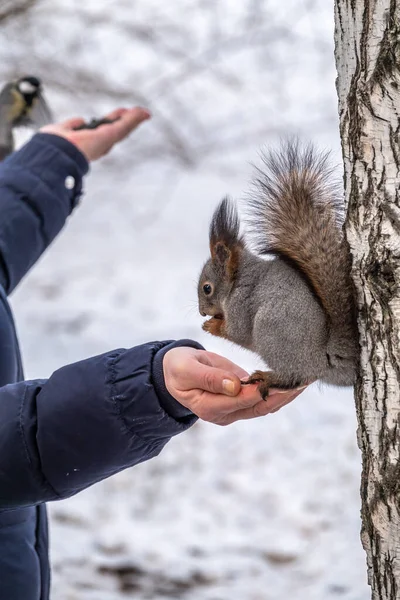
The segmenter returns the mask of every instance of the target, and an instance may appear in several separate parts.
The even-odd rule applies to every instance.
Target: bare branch
[[[10,2],[5,6],[0,7],[0,23],[4,24],[5,23],[13,18],[21,16],[29,11],[41,1],[39,0],[24,0],[20,3]]]

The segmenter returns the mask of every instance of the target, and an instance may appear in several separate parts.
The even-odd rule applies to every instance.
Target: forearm
[[[155,368],[158,360],[157,353],[169,343],[155,342],[127,350],[118,350],[64,367],[56,372],[47,380],[25,382],[4,387],[0,391],[0,508],[25,506],[70,496],[100,480],[128,467],[156,456],[172,436],[184,431],[197,419],[188,410],[182,418],[176,419],[164,410],[165,399]],[[186,340],[176,343],[200,347],[196,343]]]
[[[82,179],[88,168],[88,163],[79,150],[72,144],[66,140],[57,136],[45,134],[37,134],[19,151],[14,153],[0,165],[0,281],[7,293],[11,292],[52,241],[62,228],[67,218],[75,206],[82,192]]]

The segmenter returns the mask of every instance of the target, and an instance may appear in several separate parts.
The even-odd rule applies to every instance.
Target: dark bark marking
[[[379,53],[374,70],[371,77],[370,82],[372,86],[378,83],[384,90],[386,83],[397,85],[397,81],[390,81],[391,78],[397,76],[399,72],[399,62],[398,62],[400,50],[400,33],[399,20],[396,11],[396,0],[391,0],[389,10],[387,16],[387,21],[385,30],[380,45]]]
[[[353,163],[347,166],[344,179],[349,198],[348,219],[359,232],[368,232],[370,247],[365,256],[357,258],[357,264],[352,264],[352,272],[357,282],[359,318],[363,334],[363,348],[367,349],[371,368],[367,375],[373,378],[368,387],[376,390],[373,398],[364,398],[363,382],[360,376],[356,390],[356,404],[358,419],[358,438],[363,457],[363,465],[361,481],[363,545],[368,552],[369,581],[372,587],[374,600],[397,600],[400,596],[399,584],[394,575],[399,567],[399,556],[387,548],[387,540],[383,539],[374,522],[378,509],[386,511],[389,519],[398,519],[400,514],[400,462],[389,457],[400,455],[400,411],[394,426],[388,424],[388,366],[397,379],[400,390],[400,350],[397,345],[399,325],[392,310],[391,302],[399,299],[400,273],[399,252],[391,247],[388,234],[384,232],[389,222],[395,230],[400,230],[400,215],[399,206],[400,186],[394,191],[384,189],[389,185],[387,165],[395,166],[400,174],[399,118],[395,127],[377,113],[371,98],[373,92],[392,104],[394,112],[399,110],[400,64],[400,17],[398,0],[365,0],[362,4],[354,0],[336,0],[337,27],[342,35],[335,41],[338,65],[343,66],[346,57],[351,55],[355,63],[345,104],[341,97],[340,116],[340,131],[346,142],[343,146],[343,153]],[[382,152],[382,143],[374,141],[372,156],[363,154],[368,147],[365,131],[365,118],[369,117],[386,123],[384,130],[388,131],[392,156],[385,157],[385,165],[377,178],[375,174],[378,164],[375,149]],[[378,60],[370,74],[369,42],[377,7],[382,8],[382,2],[389,4],[383,34],[378,50]],[[372,414],[381,421],[378,449],[372,439],[368,418]],[[360,18],[360,10],[362,14],[361,30],[357,39],[351,38],[345,20],[354,22]],[[364,168],[367,189],[361,187],[360,172]],[[337,89],[343,91],[338,80]]]

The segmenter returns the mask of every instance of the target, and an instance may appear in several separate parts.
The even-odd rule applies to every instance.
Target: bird
[[[29,75],[6,83],[0,92],[0,162],[15,150],[15,142],[13,132],[14,128],[27,126],[36,130],[52,121],[52,115],[49,107],[43,95],[43,89],[41,80],[37,77]]]

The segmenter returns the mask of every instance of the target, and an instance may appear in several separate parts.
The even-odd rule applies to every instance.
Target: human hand
[[[271,390],[266,401],[262,400],[256,385],[241,386],[241,379],[248,377],[248,373],[241,368],[225,358],[213,353],[188,347],[179,347],[169,350],[165,355],[163,361],[164,380],[169,393],[179,402],[203,420],[219,425],[227,425],[239,420],[248,419],[265,415],[275,412],[298,396],[304,388],[293,390]]]
[[[94,161],[108,153],[114,145],[125,138],[144,121],[151,117],[150,113],[144,108],[136,107],[131,109],[119,108],[104,117],[114,122],[102,125],[94,129],[89,129],[73,130],[86,122],[81,118],[76,118],[70,119],[61,123],[47,125],[39,130],[42,132],[60,136],[65,138],[75,145],[84,154],[88,161]]]

